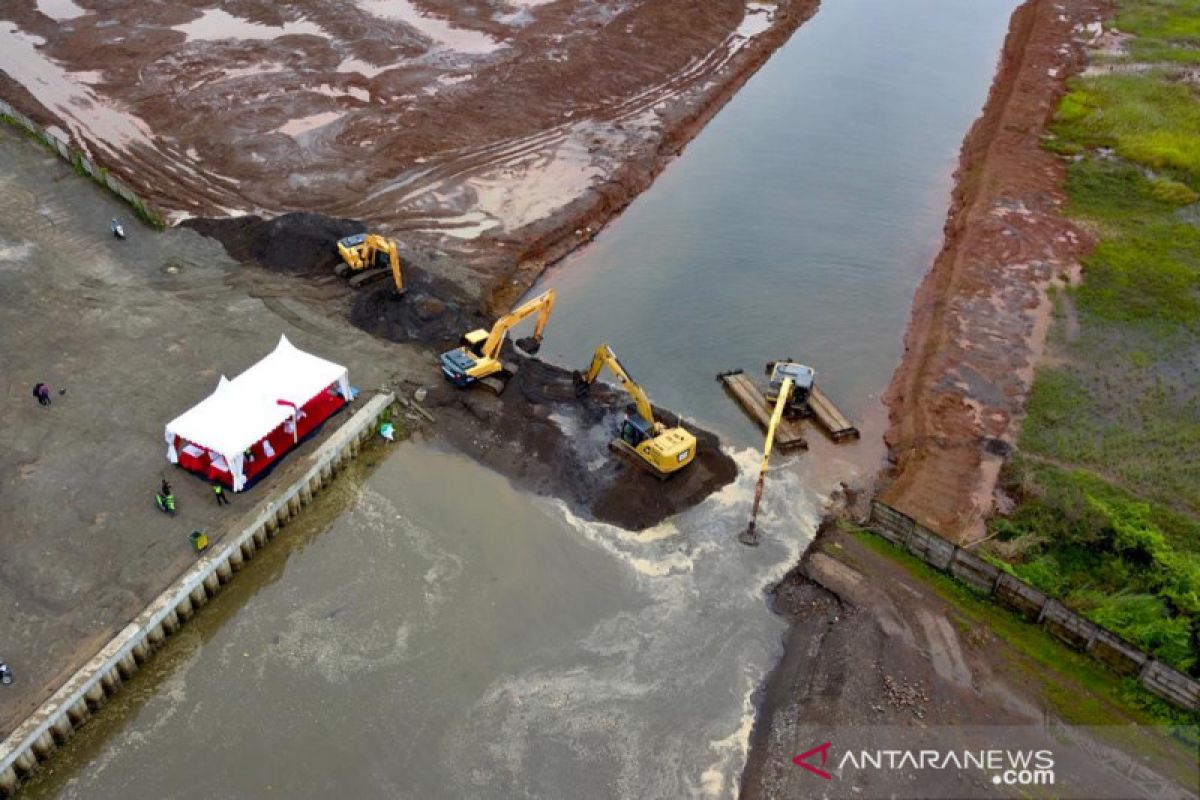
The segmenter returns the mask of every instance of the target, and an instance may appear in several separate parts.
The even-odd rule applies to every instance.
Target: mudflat
[[[363,220],[400,237],[405,258],[455,282],[466,292],[499,308],[512,302],[551,258],[590,238],[602,224],[635,196],[764,59],[816,8],[815,0],[751,3],[740,0],[627,0],[609,3],[598,0],[361,0],[357,2],[245,0],[229,11],[220,3],[168,2],[94,10],[87,0],[53,6],[18,0],[0,11],[11,23],[0,26],[0,95],[116,171],[172,223],[188,218],[309,211]]]

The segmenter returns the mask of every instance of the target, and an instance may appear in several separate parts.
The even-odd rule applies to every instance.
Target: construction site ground
[[[169,221],[305,210],[366,220],[401,239],[405,262],[455,284],[460,292],[495,309],[509,306],[553,259],[585,241],[638,194],[748,77],[818,5],[812,0],[760,3],[743,0],[570,0],[517,2],[428,0],[412,3],[244,0],[236,4],[174,0],[143,6],[49,8],[32,0],[14,0],[0,12],[0,95],[113,169]]]
[[[4,351],[0,478],[0,606],[7,610],[0,655],[16,673],[14,684],[0,688],[0,736],[8,731],[193,561],[186,534],[204,528],[215,542],[257,511],[289,476],[288,463],[226,507],[218,507],[207,483],[167,464],[164,424],[212,392],[221,375],[233,376],[269,352],[283,333],[298,346],[348,366],[352,383],[366,393],[385,387],[408,397],[423,386],[435,421],[410,420],[531,490],[561,497],[582,514],[641,529],[695,503],[734,478],[736,469],[711,434],[697,430],[703,449],[684,480],[662,482],[608,456],[605,444],[625,398],[600,389],[589,406],[574,402],[569,372],[530,360],[501,399],[454,389],[441,380],[436,346],[400,344],[366,335],[348,322],[355,293],[340,281],[306,280],[233,261],[219,242],[184,227],[158,233],[128,219],[128,208],[10,127],[0,127],[0,350]],[[180,513],[171,519],[155,509],[154,493],[165,474],[174,486]],[[40,407],[30,390],[40,380],[54,387],[51,407]],[[123,216],[130,238],[120,242],[109,234],[108,220]]]

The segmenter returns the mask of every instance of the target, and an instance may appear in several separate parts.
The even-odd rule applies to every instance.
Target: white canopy
[[[247,449],[293,415],[294,409],[277,401],[283,401],[301,407],[336,382],[344,398],[350,397],[347,368],[296,348],[282,335],[275,350],[232,380],[222,377],[216,389],[211,395],[167,425],[165,437],[169,446],[167,456],[173,464],[179,461],[174,445],[176,436],[224,456],[234,478],[234,489],[239,492],[244,485],[243,454]]]

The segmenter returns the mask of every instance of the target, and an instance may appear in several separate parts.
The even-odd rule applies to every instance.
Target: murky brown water
[[[575,519],[557,502],[529,497],[467,459],[418,443],[401,444],[363,484],[286,531],[91,724],[28,792],[31,797],[504,797],[635,797],[728,796],[736,791],[757,688],[779,651],[783,625],[763,604],[762,589],[791,565],[810,538],[824,495],[834,482],[879,455],[878,445],[865,440],[857,452],[818,446],[771,474],[762,520],[765,544],[754,551],[732,543],[748,512],[759,434],[721,392],[713,373],[736,366],[757,372],[768,358],[793,355],[818,367],[820,380],[853,416],[878,422],[878,398],[896,361],[912,291],[937,248],[958,144],[983,102],[1014,0],[827,0],[821,11],[759,73],[648,193],[589,248],[546,279],[560,294],[544,352],[565,364],[584,364],[592,346],[607,339],[657,402],[688,413],[725,436],[744,471],[736,483],[670,523],[638,535]]]

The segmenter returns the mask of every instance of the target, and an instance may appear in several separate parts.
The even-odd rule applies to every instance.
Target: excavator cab
[[[487,341],[489,335],[489,331],[484,329],[476,329],[465,334],[462,338],[462,345],[468,349],[478,357],[482,357],[484,345]]]
[[[775,402],[784,380],[790,378],[792,382],[792,391],[787,403],[786,410],[790,416],[806,412],[809,398],[814,383],[815,373],[812,368],[792,361],[778,361],[768,366],[770,375],[767,399],[771,404]]]
[[[643,442],[653,437],[654,433],[652,424],[639,417],[627,415],[623,421],[620,430],[621,439],[631,446],[635,448]]]

